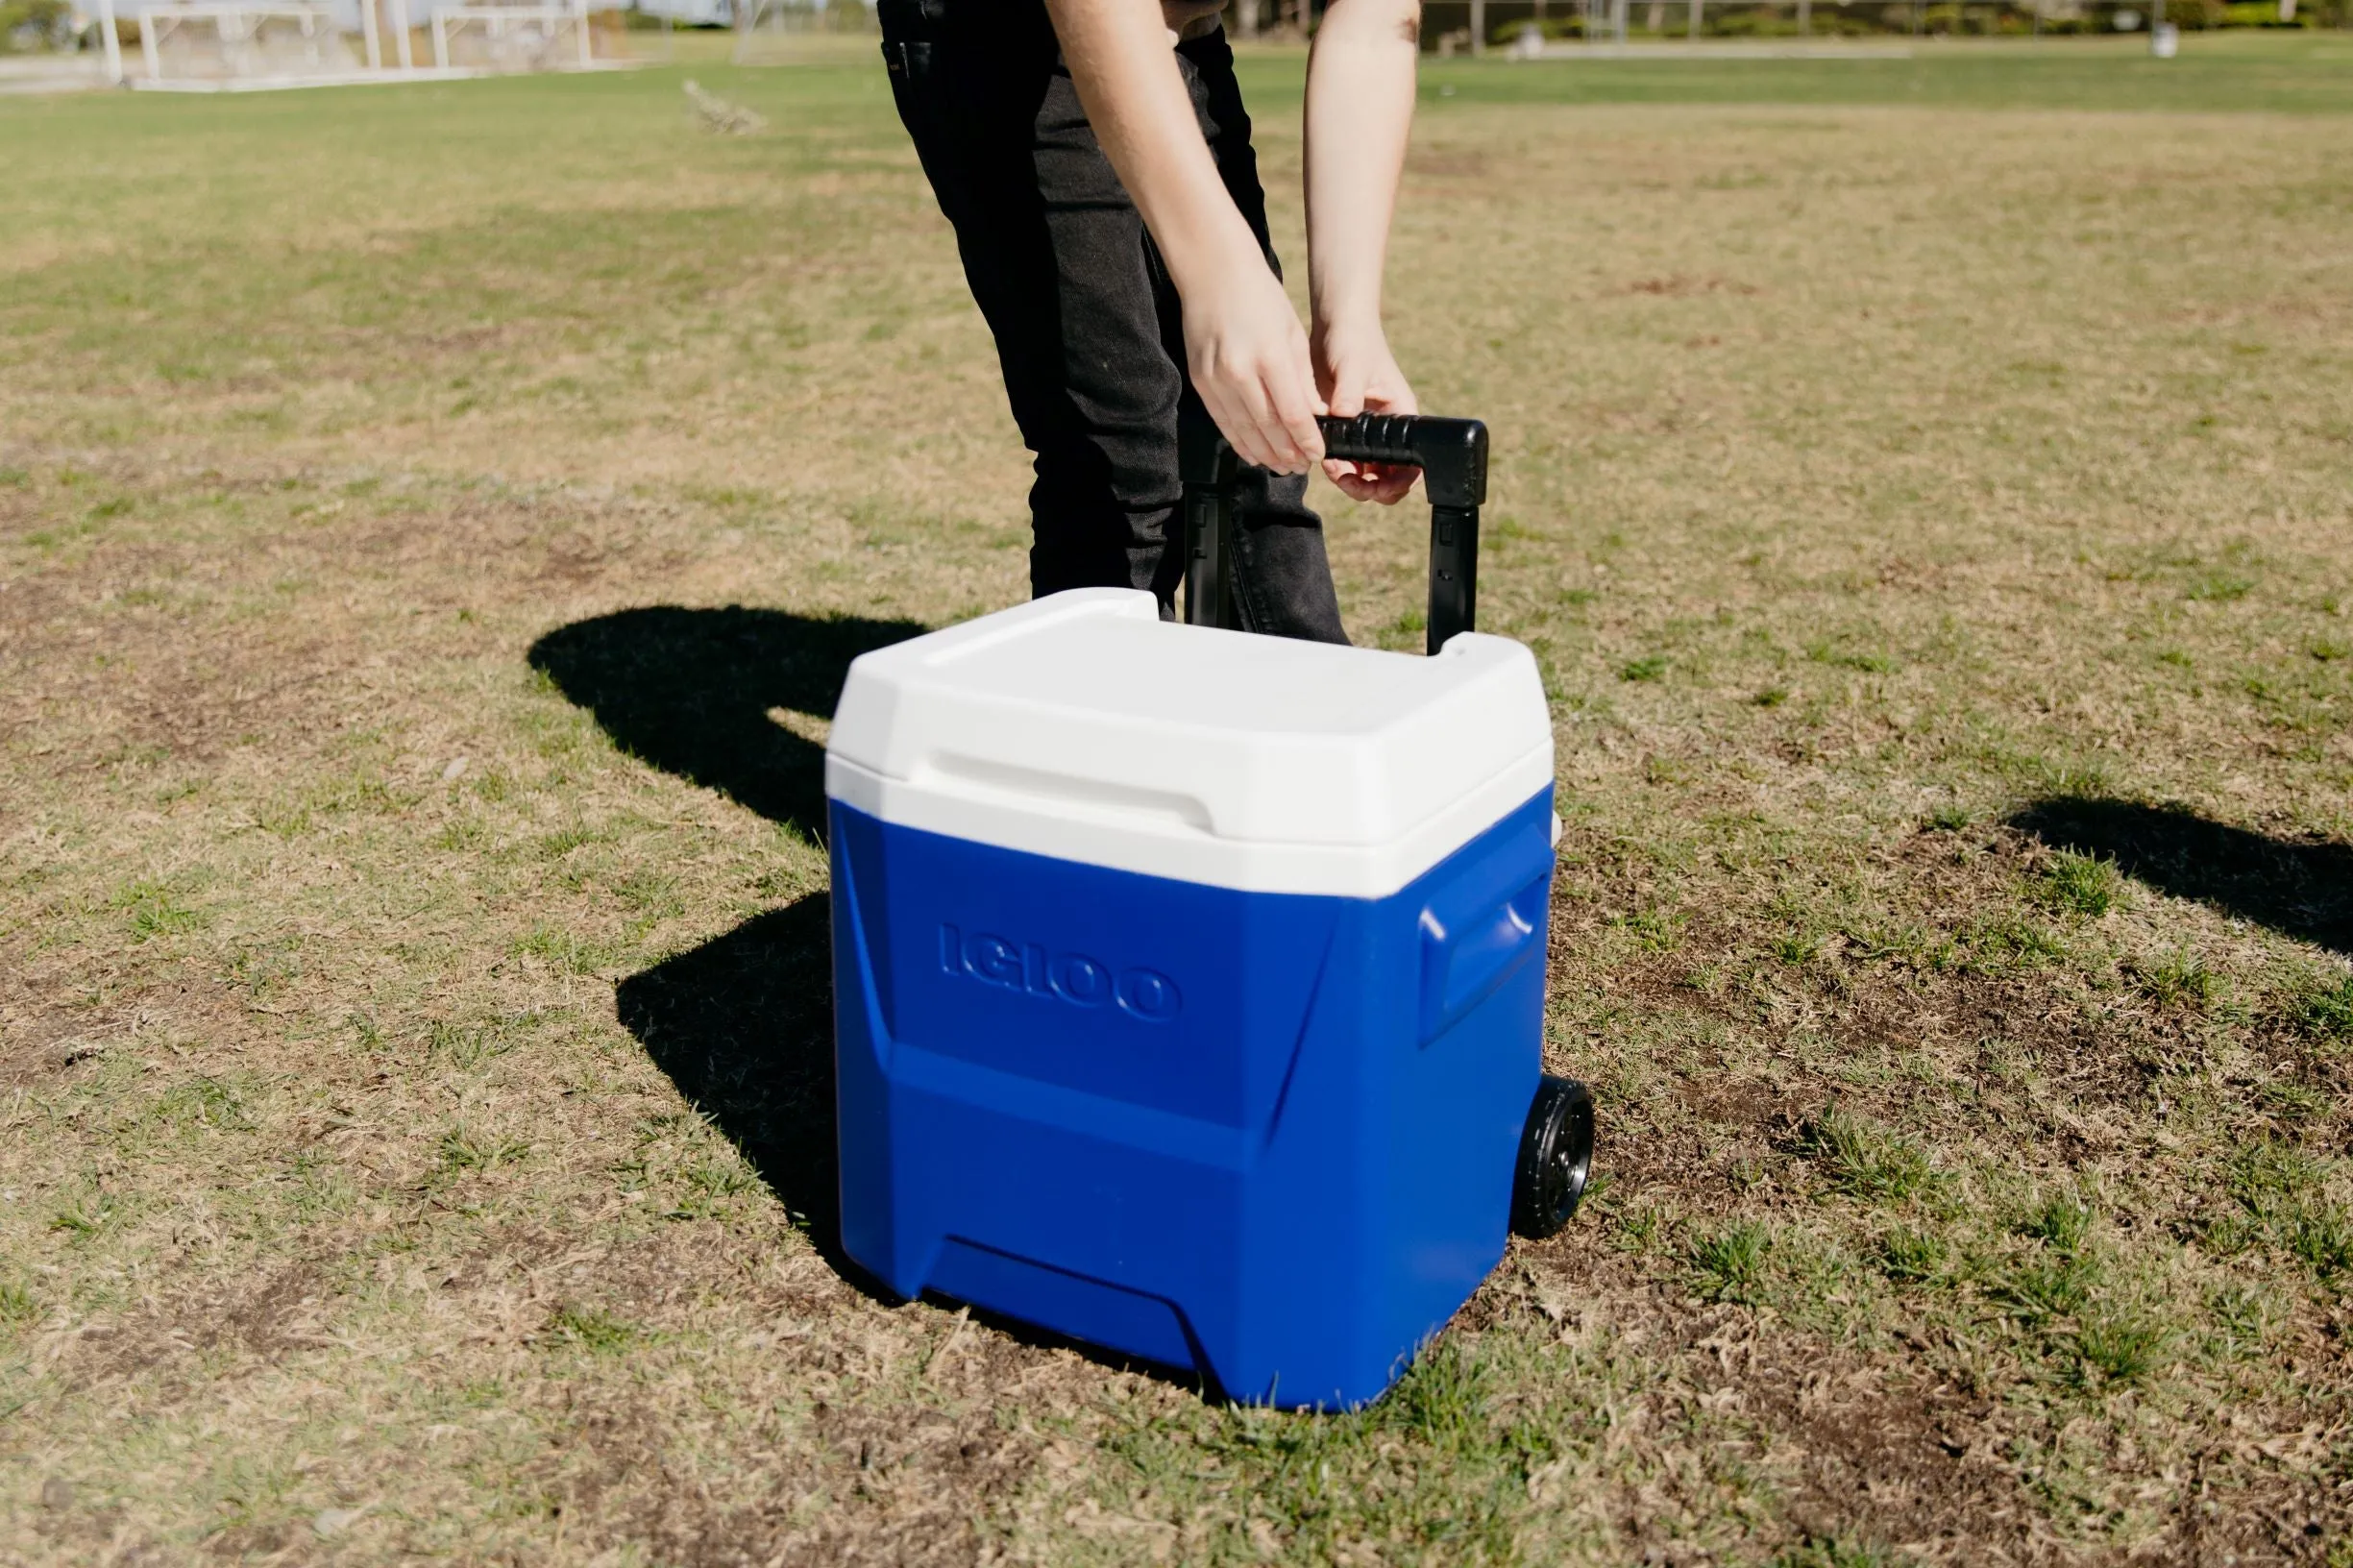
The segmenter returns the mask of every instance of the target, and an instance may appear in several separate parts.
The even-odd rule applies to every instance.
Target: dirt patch
[[[678,1484],[665,1461],[666,1425],[628,1404],[603,1401],[567,1406],[558,1446],[578,1459],[560,1484],[572,1507],[586,1507],[601,1528],[648,1548],[662,1560],[722,1568],[775,1563],[973,1564],[990,1560],[992,1538],[981,1523],[987,1512],[1019,1487],[1036,1461],[1037,1440],[1002,1425],[991,1396],[1025,1380],[989,1336],[968,1330],[959,1344],[934,1346],[934,1365],[947,1407],[910,1411],[818,1398],[768,1439],[797,1451],[791,1462],[771,1458],[725,1494]]]
[[[1441,150],[1417,146],[1409,153],[1406,168],[1408,176],[1438,182],[1464,183],[1486,179],[1491,170],[1492,160],[1489,155],[1477,150],[1455,148]]]
[[[173,1315],[191,1326],[192,1340],[200,1347],[231,1346],[267,1360],[299,1348],[308,1348],[331,1342],[320,1331],[331,1318],[331,1285],[314,1263],[297,1261],[272,1269],[248,1288],[221,1302],[200,1306],[191,1303]]]
[[[1714,1126],[1772,1134],[1789,1131],[1798,1113],[1783,1088],[1768,1080],[1711,1077],[1684,1081],[1679,1091],[1683,1110],[1695,1119]]]
[[[1776,1435],[1771,1445],[1799,1478],[1783,1515],[1798,1534],[1820,1541],[1860,1538],[1911,1552],[1934,1562],[2034,1562],[2059,1559],[2055,1544],[2039,1536],[2018,1477],[2002,1457],[1996,1404],[1967,1396],[1920,1368],[1901,1373],[1821,1347],[1764,1337],[1751,1324],[1726,1325],[1703,1347],[1738,1391],[1744,1409]],[[1900,1393],[1888,1385],[1899,1381],[1916,1385]]]
[[[192,1364],[199,1357],[228,1352],[233,1362],[271,1361],[333,1342],[321,1332],[336,1309],[331,1283],[314,1261],[297,1260],[267,1264],[257,1280],[145,1303],[110,1322],[94,1323],[56,1342],[52,1352],[61,1370],[94,1386],[138,1385],[148,1395],[191,1387],[199,1375]]]
[[[1625,293],[1665,298],[1684,298],[1724,293],[1744,297],[1753,296],[1760,292],[1755,286],[1714,276],[1693,276],[1675,274],[1634,281],[1625,287]]]

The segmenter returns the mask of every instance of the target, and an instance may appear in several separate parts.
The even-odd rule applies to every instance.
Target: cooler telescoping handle
[[[1330,458],[1420,468],[1432,507],[1427,651],[1435,655],[1449,638],[1475,625],[1479,511],[1485,496],[1488,438],[1483,423],[1467,419],[1367,413],[1350,418],[1323,417],[1318,421]],[[1180,456],[1187,545],[1186,619],[1189,624],[1229,627],[1235,624],[1228,555],[1241,464],[1206,411],[1189,402],[1180,422]]]

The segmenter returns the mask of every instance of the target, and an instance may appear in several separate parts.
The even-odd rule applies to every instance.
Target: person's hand
[[[1337,330],[1320,325],[1311,350],[1316,380],[1331,415],[1349,418],[1365,411],[1401,414],[1418,413],[1418,402],[1395,362],[1379,325]],[[1331,459],[1323,463],[1326,474],[1338,488],[1354,499],[1394,505],[1411,490],[1421,472],[1415,468]]]
[[[1193,383],[1211,416],[1243,461],[1280,473],[1305,473],[1325,452],[1315,418],[1325,407],[1316,391],[1307,337],[1284,287],[1255,250],[1217,270],[1206,286],[1195,287],[1183,298],[1186,349]]]

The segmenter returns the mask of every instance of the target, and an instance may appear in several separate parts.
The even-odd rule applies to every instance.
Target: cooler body
[[[1552,810],[1546,786],[1393,894],[1368,897],[1258,892],[1091,865],[904,826],[832,801],[833,938],[844,1247],[902,1296],[932,1290],[1098,1345],[1210,1375],[1232,1398],[1342,1409],[1379,1396],[1504,1255],[1518,1141],[1539,1074]]]
[[[1139,1358],[1201,1371],[1232,1397],[1303,1407],[1350,1407],[1380,1395],[1503,1256],[1539,1066],[1554,766],[1550,719],[1532,656],[1511,641],[1464,631],[1429,658],[1162,623],[1150,593],[1075,589],[893,646],[853,663],[827,743],[842,1227],[847,1253],[905,1297],[930,1290]]]

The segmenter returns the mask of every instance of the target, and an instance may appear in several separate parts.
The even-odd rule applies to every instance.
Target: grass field
[[[1498,439],[1482,623],[1537,650],[1556,714],[1564,817],[1547,1050],[1602,1095],[1605,1183],[1563,1237],[1515,1251],[1417,1370],[1370,1411],[1323,1418],[1218,1408],[1182,1384],[847,1282],[833,1246],[819,756],[842,667],[861,649],[1021,597],[1025,475],[979,325],[876,68],[694,69],[770,128],[719,138],[690,121],[675,67],[620,76],[195,101],[104,97],[1,103],[0,648],[0,1561],[1755,1563],[2353,1562],[2353,49],[2336,38],[2190,38],[2169,67],[2109,45],[1923,51],[1911,61],[1433,65],[1392,266],[1394,340],[1430,407],[1486,418]],[[1360,641],[1417,647],[1420,517],[1351,509],[1326,489],[1342,598]],[[1296,57],[1249,61],[1281,229],[1297,257]]]

